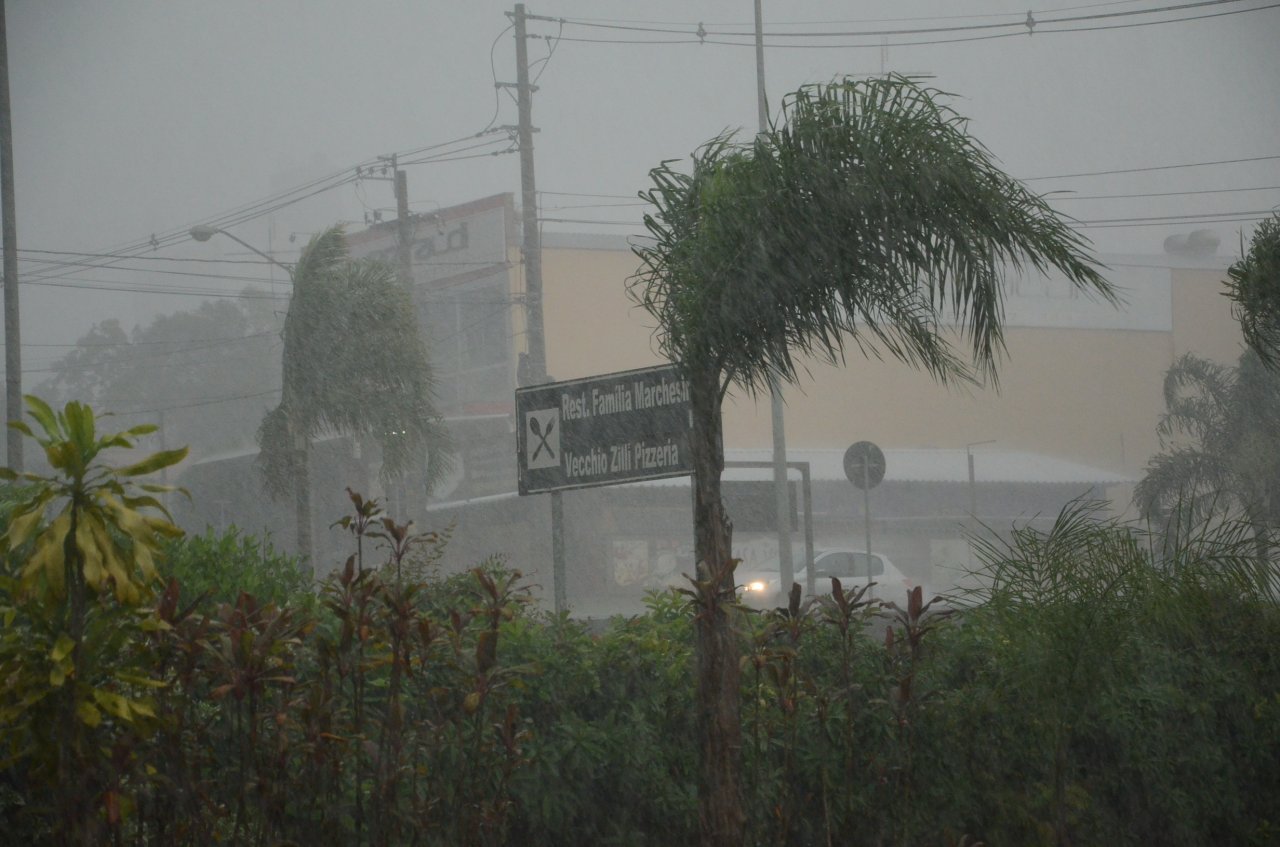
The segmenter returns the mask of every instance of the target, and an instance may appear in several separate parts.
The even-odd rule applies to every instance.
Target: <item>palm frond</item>
[[[381,449],[384,477],[399,477],[414,469],[425,472],[429,484],[442,478],[451,466],[449,439],[435,401],[435,382],[410,296],[389,264],[369,259],[349,260],[341,227],[332,227],[314,238],[305,250],[294,272],[294,291],[285,325],[283,378],[285,387],[280,406],[265,418],[258,433],[263,455],[261,461],[270,489],[283,494],[297,471],[296,440],[328,432],[360,436],[375,441]]]
[[[1227,295],[1233,302],[1233,313],[1240,323],[1247,344],[1258,356],[1265,366],[1273,370],[1280,370],[1280,212],[1259,224],[1254,233],[1249,249],[1246,253],[1241,245],[1243,257],[1228,269]]]
[[[659,320],[661,349],[674,359],[707,362],[752,391],[776,379],[795,381],[801,356],[841,362],[851,341],[863,354],[893,356],[945,380],[971,379],[970,362],[990,380],[1002,345],[1002,277],[1007,268],[1058,269],[1078,288],[1115,302],[1116,295],[1086,251],[1086,242],[1042,199],[996,168],[988,151],[967,135],[965,121],[938,100],[943,95],[900,76],[805,87],[786,99],[778,125],[744,145],[722,136],[694,153],[692,174],[679,174],[668,161],[650,173],[655,187],[641,196],[656,207],[645,220],[653,242],[635,246],[643,268],[632,281],[632,295]],[[940,329],[952,322],[970,345],[969,356],[957,355]]]

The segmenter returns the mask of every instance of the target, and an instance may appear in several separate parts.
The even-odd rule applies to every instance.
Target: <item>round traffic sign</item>
[[[843,459],[843,465],[846,476],[854,486],[860,489],[874,488],[883,480],[887,464],[882,450],[872,442],[860,441],[851,445],[845,452]]]

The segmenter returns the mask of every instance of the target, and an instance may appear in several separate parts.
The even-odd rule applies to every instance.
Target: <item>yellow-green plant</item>
[[[162,539],[181,535],[163,504],[153,495],[172,490],[162,485],[131,483],[131,478],[147,475],[180,462],[187,454],[187,448],[159,452],[128,465],[113,468],[98,461],[99,455],[108,448],[134,449],[135,438],[157,431],[155,425],[140,425],[119,433],[98,433],[93,409],[74,400],[58,413],[37,397],[27,395],[28,412],[43,432],[39,436],[23,421],[13,421],[9,425],[38,441],[54,474],[46,476],[0,468],[0,479],[21,480],[33,486],[31,498],[16,508],[1,542],[6,555],[32,540],[33,547],[19,570],[19,590],[25,595],[38,595],[44,602],[58,602],[85,589],[101,594],[111,590],[119,602],[137,606],[148,586],[156,579],[155,557]],[[44,521],[48,509],[61,503],[61,508],[52,521]]]
[[[137,626],[163,626],[139,609],[157,578],[155,562],[162,540],[181,534],[156,496],[170,489],[134,480],[182,461],[188,450],[164,450],[120,467],[103,463],[101,454],[110,448],[134,449],[137,437],[156,431],[150,424],[115,433],[100,433],[91,407],[72,401],[59,413],[37,397],[26,396],[28,411],[40,432],[20,420],[9,424],[40,444],[51,472],[48,476],[0,468],[0,478],[27,486],[0,539],[6,566],[0,638],[0,676],[8,682],[0,699],[0,727],[7,764],[29,768],[31,777],[48,780],[58,808],[63,843],[92,843],[128,810],[113,767],[100,768],[107,740],[143,733],[156,716],[145,690],[161,685],[128,662]],[[111,755],[122,756],[118,743]],[[55,720],[43,719],[51,709]]]

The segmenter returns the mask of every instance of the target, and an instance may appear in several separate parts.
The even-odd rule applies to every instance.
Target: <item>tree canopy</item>
[[[196,456],[252,445],[253,428],[243,424],[257,417],[279,387],[278,329],[270,309],[276,303],[263,292],[246,289],[239,298],[203,302],[193,308],[162,315],[127,332],[116,319],[103,320],[83,335],[74,347],[51,366],[49,375],[33,392],[55,402],[80,401],[130,422],[162,424],[164,442],[190,444]]]
[[[1245,351],[1236,367],[1224,366],[1188,353],[1179,358],[1166,374],[1164,385],[1166,409],[1158,427],[1163,449],[1149,461],[1145,475],[1135,489],[1135,502],[1143,515],[1162,524],[1181,510],[1201,519],[1211,512],[1243,514],[1263,542],[1280,522],[1280,374],[1265,367],[1255,352]]]
[[[289,491],[299,470],[295,436],[309,440],[325,432],[366,436],[381,448],[384,477],[396,477],[418,467],[432,480],[445,468],[447,435],[434,403],[433,377],[410,298],[390,265],[375,260],[349,260],[342,228],[337,225],[315,236],[304,250],[293,273],[294,290],[284,328],[282,363],[283,386],[281,403],[265,417],[259,429],[260,459],[269,488],[278,494]]]
[[[1255,231],[1248,251],[1240,259],[1229,268],[1226,294],[1233,302],[1233,313],[1240,323],[1247,343],[1264,365],[1272,369],[1280,369],[1280,212],[1262,222]]]
[[[695,152],[691,173],[680,172],[670,160],[651,171],[654,187],[640,195],[655,207],[644,219],[652,238],[634,248],[643,265],[631,284],[632,295],[656,318],[661,349],[682,368],[690,383],[694,491],[697,715],[701,758],[699,811],[703,845],[742,844],[740,667],[732,620],[734,565],[730,524],[719,495],[723,458],[721,403],[732,382],[753,391],[774,381],[796,381],[804,355],[840,362],[850,342],[866,355],[890,354],[943,380],[987,378],[994,383],[996,359],[1002,348],[1002,277],[1008,267],[1057,268],[1077,287],[1114,302],[1115,294],[1087,253],[1084,240],[1041,198],[998,169],[989,153],[967,134],[967,122],[938,100],[939,93],[899,76],[804,87],[784,100],[780,120],[749,143],[737,144],[725,134]],[[951,344],[948,323],[969,343],[969,356],[958,354]]]
[[[850,341],[866,354],[886,352],[943,380],[970,378],[973,369],[992,379],[1002,343],[1002,276],[1008,268],[1059,269],[1075,286],[1114,302],[1115,294],[1086,253],[1084,240],[1045,201],[999,169],[989,152],[967,133],[967,121],[939,101],[940,93],[899,76],[808,86],[785,98],[779,122],[747,144],[736,143],[726,134],[696,152],[691,173],[682,173],[669,161],[650,172],[655,186],[640,195],[656,207],[644,220],[652,239],[634,248],[644,265],[632,284],[633,296],[658,319],[661,348],[675,361],[715,368],[729,380],[755,390],[773,376],[789,382],[797,377],[797,353],[840,361]],[[942,329],[950,322],[969,340],[970,356],[958,356]]]

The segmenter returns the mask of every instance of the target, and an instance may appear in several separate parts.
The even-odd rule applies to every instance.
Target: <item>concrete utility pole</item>
[[[412,248],[415,232],[415,225],[410,216],[406,173],[399,167],[397,155],[377,156],[379,160],[387,164],[379,168],[383,175],[375,176],[373,167],[363,170],[357,167],[357,178],[391,181],[397,206],[397,277],[407,292],[412,296],[414,283],[412,264]],[[392,173],[390,177],[385,176],[387,165],[391,168]]]
[[[784,592],[789,592],[794,579],[794,564],[790,536],[790,499],[787,478],[787,465],[783,400],[781,389],[776,380],[770,379],[770,398],[772,425],[773,473],[779,557],[780,582]],[[754,0],[758,114],[759,133],[764,134],[768,128],[768,116],[764,72],[764,54],[761,0]]]
[[[15,197],[6,27],[4,0],[0,0],[0,214],[3,218],[2,246],[3,250],[5,352],[6,380],[6,414],[10,420],[22,419],[22,389],[21,350]],[[7,464],[12,470],[20,472],[24,469],[21,432],[7,427]]]
[[[537,200],[533,154],[532,95],[536,88],[530,83],[526,31],[527,14],[523,3],[514,6],[517,77],[518,137],[520,154],[523,242],[522,250],[525,272],[527,330],[528,346],[528,368],[530,384],[537,384],[547,379],[543,313],[540,233],[537,218]]]
[[[527,15],[523,2],[514,5],[512,16],[515,32],[517,76],[518,138],[520,152],[523,244],[522,253],[525,275],[526,334],[528,347],[527,362],[523,383],[528,386],[548,382],[543,315],[543,288],[533,151],[532,95],[537,88],[530,83],[527,44],[526,21],[539,17]],[[554,607],[557,615],[567,610],[565,576],[564,518],[562,494],[558,491],[550,492]]]
[[[394,186],[397,205],[398,248],[397,255],[400,280],[406,291],[412,296],[414,284],[412,265],[412,246],[414,238],[414,224],[410,216],[406,173],[398,167],[396,156],[392,154],[390,162],[394,175]]]

